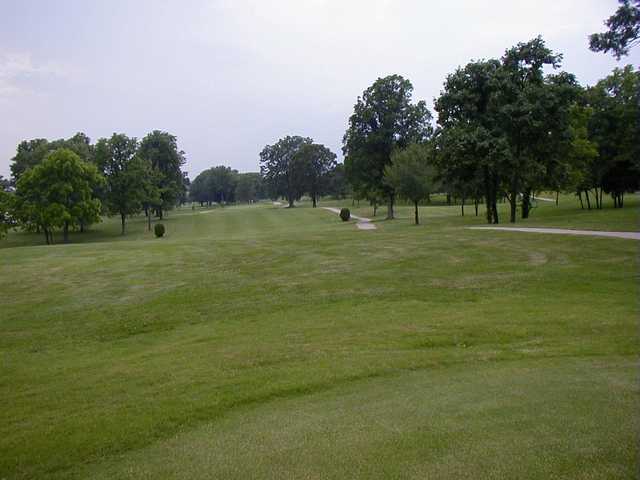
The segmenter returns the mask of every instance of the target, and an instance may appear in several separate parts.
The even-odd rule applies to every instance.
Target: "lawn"
[[[131,220],[128,236],[120,237],[118,219],[108,220],[65,245],[43,246],[41,236],[14,233],[0,242],[1,338],[0,478],[166,478],[171,479],[324,478],[632,478],[640,467],[637,439],[640,432],[638,365],[638,242],[631,240],[468,230],[464,226],[484,223],[483,215],[459,217],[459,208],[440,205],[421,208],[423,225],[411,226],[411,207],[399,207],[399,220],[376,220],[376,231],[361,231],[326,211],[307,206],[288,210],[262,204],[202,211],[186,208],[169,213],[166,238],[156,239],[146,231],[143,217]],[[570,197],[562,198],[559,207],[541,202],[525,225],[624,230],[638,230],[638,198],[630,195],[623,210],[581,211]],[[354,212],[371,217],[371,209],[362,203]],[[351,201],[324,204],[351,206]]]

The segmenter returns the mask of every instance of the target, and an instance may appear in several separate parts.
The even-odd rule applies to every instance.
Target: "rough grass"
[[[169,214],[165,239],[144,232],[144,218],[132,220],[127,237],[118,236],[118,222],[108,220],[70,245],[38,246],[39,236],[13,233],[0,249],[1,329],[0,478],[631,478],[640,467],[636,439],[640,432],[637,372],[638,342],[637,241],[619,239],[553,236],[469,230],[462,227],[484,221],[471,216],[459,217],[458,207],[424,207],[424,225],[410,226],[410,207],[400,207],[400,220],[378,223],[378,231],[361,231],[328,212],[309,208],[282,209],[264,205],[226,208],[203,214],[186,209]],[[584,213],[569,205],[538,207],[528,224],[559,226],[562,218],[573,218],[577,228],[619,229],[638,223],[637,198],[628,198],[626,209]],[[353,213],[372,215],[365,206]]]

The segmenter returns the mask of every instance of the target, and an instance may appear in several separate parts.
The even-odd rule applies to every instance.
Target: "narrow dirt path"
[[[369,218],[356,216],[357,215],[351,215],[351,217],[357,220],[356,225],[358,229],[363,230],[373,230],[377,228],[375,224]],[[340,213],[340,209],[335,208],[331,207],[320,207],[333,213],[338,214]]]
[[[609,237],[640,240],[640,232],[629,232],[607,231],[580,230],[553,228],[514,227],[467,227],[468,229],[481,230],[496,230],[513,231],[534,233],[553,234],[592,236]]]

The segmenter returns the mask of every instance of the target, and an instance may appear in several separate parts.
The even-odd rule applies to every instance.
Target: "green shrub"
[[[154,226],[154,230],[155,236],[159,238],[163,236],[165,232],[165,228],[164,225],[159,223]]]
[[[347,208],[342,208],[339,215],[342,220],[346,222],[347,221],[350,219],[350,210]]]

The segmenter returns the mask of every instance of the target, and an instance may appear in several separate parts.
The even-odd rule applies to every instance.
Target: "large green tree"
[[[430,146],[421,144],[413,144],[392,154],[392,163],[385,167],[384,178],[385,184],[389,184],[399,196],[412,202],[415,208],[414,213],[415,224],[419,225],[419,217],[418,206],[420,202],[427,198],[432,191],[435,177],[435,167]]]
[[[137,156],[138,141],[134,138],[130,138],[123,134],[114,134],[108,139],[100,139],[95,146],[95,160],[98,167],[105,177],[106,183],[104,194],[104,205],[109,215],[119,215],[121,219],[121,234],[125,235],[125,224],[127,216],[133,215],[141,211],[145,197],[145,183],[151,181],[148,162]]]
[[[105,181],[94,165],[84,161],[71,150],[63,148],[53,151],[39,164],[23,173],[17,183],[14,214],[26,229],[39,229],[44,233],[47,244],[52,243],[54,228],[62,228],[64,241],[69,242],[69,231],[71,227],[98,222],[102,203],[93,194],[96,187]]]
[[[391,163],[391,155],[395,150],[404,148],[412,143],[422,143],[432,135],[431,115],[423,100],[415,104],[411,103],[413,87],[410,81],[399,75],[391,75],[378,79],[358,97],[353,113],[349,119],[348,128],[343,138],[343,151],[347,176],[354,189],[361,192],[372,191],[383,191],[388,201],[388,218],[394,218],[395,191],[392,186],[383,181],[385,167]]]
[[[295,200],[299,199],[305,192],[306,183],[304,162],[300,161],[299,152],[304,145],[310,145],[314,142],[311,138],[298,136],[287,136],[274,144],[265,146],[260,153],[260,170],[273,198],[283,196],[287,198],[289,208],[293,207]]]
[[[166,132],[155,130],[141,140],[138,153],[141,158],[149,162],[155,172],[154,178],[156,183],[156,188],[159,193],[160,203],[154,206],[158,215],[161,219],[165,211],[171,209],[180,201],[186,188],[181,168],[185,162],[184,152],[178,149],[176,137]]]
[[[497,119],[494,98],[499,88],[498,73],[501,66],[499,60],[493,60],[472,62],[457,70],[446,78],[443,90],[435,105],[440,127],[436,134],[437,158],[441,178],[446,184],[455,185],[461,188],[469,182],[480,183],[485,198],[487,219],[488,223],[499,223],[497,200],[501,194],[506,161],[508,157],[508,147],[504,137],[500,131]]]
[[[591,34],[589,38],[589,46],[592,51],[608,53],[610,50],[618,60],[623,56],[628,54],[630,49],[636,46],[640,43],[640,0],[619,0],[620,5],[616,12],[604,22],[608,28],[607,32]]]

